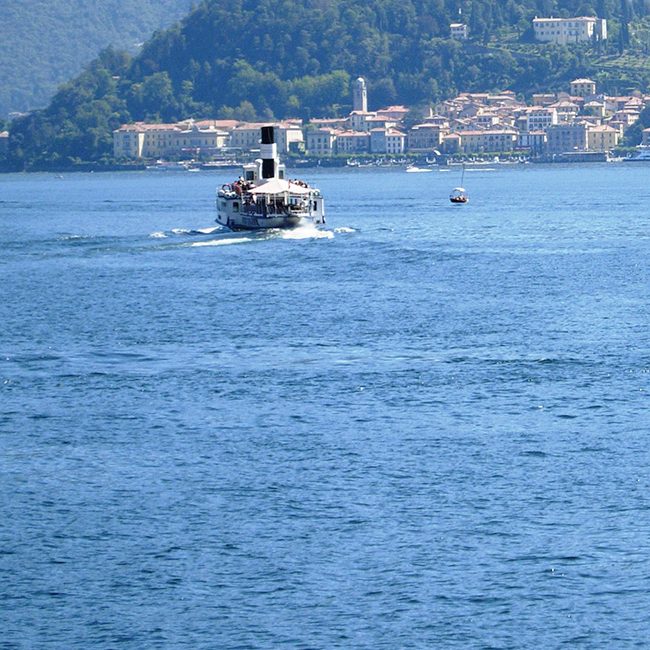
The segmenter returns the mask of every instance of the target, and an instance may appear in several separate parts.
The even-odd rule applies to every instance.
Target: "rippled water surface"
[[[398,170],[305,171],[327,196],[328,228],[257,235],[222,232],[214,223],[213,196],[226,174],[0,175],[0,648],[398,648],[647,647],[650,631],[650,400],[650,165],[583,166],[502,166],[465,173],[471,204],[453,207],[445,197],[459,181],[457,170],[414,175]]]

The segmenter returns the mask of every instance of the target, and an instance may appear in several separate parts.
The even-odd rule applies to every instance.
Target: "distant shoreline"
[[[534,160],[518,162],[500,161],[468,162],[459,161],[444,165],[431,164],[423,166],[433,171],[438,170],[450,170],[464,165],[477,170],[490,167],[509,168],[516,168],[524,166],[554,166],[560,164],[578,166],[608,165],[633,162],[644,163],[649,161],[636,161],[631,158],[621,158],[613,160],[573,160],[567,159],[545,160]],[[43,169],[17,170],[0,169],[0,174],[4,175],[19,174],[56,174],[130,172],[146,172],[153,175],[180,174],[188,173],[181,170],[167,171],[160,171],[148,170],[145,165],[88,165],[71,166]],[[288,160],[286,168],[292,170],[313,169],[333,169],[354,171],[361,170],[397,170],[406,168],[409,163],[346,165],[291,164]],[[204,169],[198,170],[205,174],[232,171],[239,167],[223,167],[211,169]]]

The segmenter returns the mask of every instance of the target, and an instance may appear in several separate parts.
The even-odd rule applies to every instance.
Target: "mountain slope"
[[[2,37],[0,41],[0,117],[11,111],[22,111],[45,105],[59,85],[80,72],[83,66],[96,57],[100,50],[110,45],[134,51],[137,44],[147,40],[155,30],[167,26],[184,15],[190,8],[192,0],[49,0],[0,0],[0,15],[2,19]]]

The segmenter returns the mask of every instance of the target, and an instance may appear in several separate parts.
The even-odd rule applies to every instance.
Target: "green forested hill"
[[[81,76],[61,89],[48,108],[12,125],[11,157],[17,165],[59,163],[73,159],[96,160],[112,152],[111,130],[124,122],[141,119],[170,121],[193,116],[238,117],[242,119],[343,114],[350,109],[350,79],[362,74],[368,81],[371,107],[398,102],[413,105],[436,101],[460,90],[476,91],[508,88],[520,93],[564,89],[572,76],[593,75],[605,91],[624,91],[636,86],[647,90],[650,72],[640,29],[647,13],[646,0],[371,0],[361,3],[356,0],[206,0],[180,23],[154,36],[134,59],[111,51],[104,52]],[[526,32],[534,15],[597,15],[610,19],[610,39],[606,46],[581,44],[569,47],[529,43]],[[459,7],[471,30],[472,40],[462,43],[448,39],[448,24],[459,17]],[[621,50],[626,50],[626,65],[618,65]]]
[[[169,25],[189,11],[192,0],[0,0],[0,18],[2,26],[0,40],[0,117],[11,111],[22,111],[46,105],[58,85],[73,77],[106,46],[111,45],[133,51],[137,44],[146,41],[155,30]]]

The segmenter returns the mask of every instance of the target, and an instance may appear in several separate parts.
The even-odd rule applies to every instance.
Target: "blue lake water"
[[[328,228],[262,236],[214,230],[214,189],[232,175],[160,173],[0,176],[0,648],[27,648],[400,648],[647,647],[650,630],[650,166],[622,164],[579,166],[500,166],[465,173],[471,203],[452,207],[446,195],[460,180],[458,170],[417,175],[394,170],[303,171],[326,195]]]

